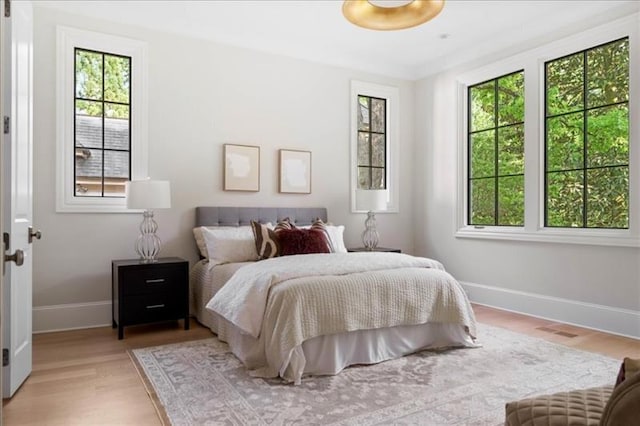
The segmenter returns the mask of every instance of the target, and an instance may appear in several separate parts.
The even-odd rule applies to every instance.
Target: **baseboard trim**
[[[112,309],[111,311],[112,304],[110,300],[105,301],[82,303],[55,305],[33,307],[33,333],[36,334],[50,332],[111,326]]]
[[[548,320],[556,321],[640,340],[640,312],[631,310],[543,295],[466,282],[460,282],[471,301],[477,304]]]

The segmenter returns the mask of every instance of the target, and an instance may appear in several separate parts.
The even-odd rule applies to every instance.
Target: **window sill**
[[[523,241],[564,244],[574,244],[604,246],[631,247],[640,247],[640,237],[634,236],[627,230],[618,231],[614,230],[594,230],[560,229],[542,228],[536,231],[529,231],[518,228],[505,228],[487,227],[481,229],[469,226],[458,229],[455,234],[456,238]]]

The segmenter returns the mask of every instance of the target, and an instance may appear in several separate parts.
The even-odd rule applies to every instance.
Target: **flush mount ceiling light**
[[[396,30],[410,28],[425,23],[439,14],[444,6],[444,0],[345,0],[342,8],[343,14],[351,23],[364,28],[378,30]]]

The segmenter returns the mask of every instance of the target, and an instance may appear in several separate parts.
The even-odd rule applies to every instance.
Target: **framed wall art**
[[[244,145],[224,144],[224,183],[223,189],[226,191],[252,191],[256,192],[260,190],[260,147]]]
[[[288,193],[311,194],[311,151],[288,150],[282,149],[279,152],[279,193]]]

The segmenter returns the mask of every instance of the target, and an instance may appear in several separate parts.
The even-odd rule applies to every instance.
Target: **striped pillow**
[[[253,231],[255,241],[256,249],[259,259],[266,259],[276,257],[280,255],[280,246],[275,231],[260,223],[259,222],[251,221],[251,227]]]
[[[324,234],[328,249],[330,253],[336,252],[336,250],[332,243],[332,240],[326,225],[320,218],[316,218],[312,224],[309,229],[320,231]]]
[[[285,230],[289,230],[296,229],[296,227],[291,221],[289,217],[286,217],[278,222],[274,229],[274,231]]]

